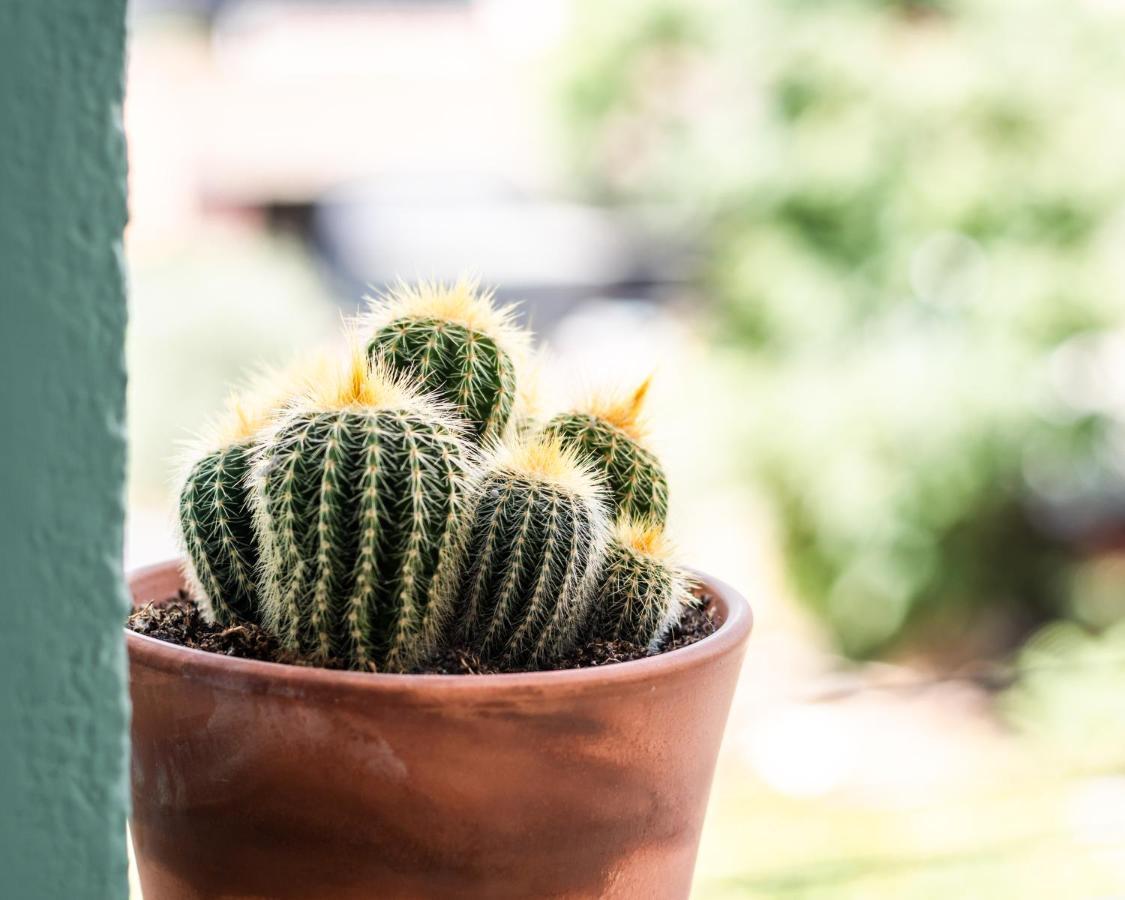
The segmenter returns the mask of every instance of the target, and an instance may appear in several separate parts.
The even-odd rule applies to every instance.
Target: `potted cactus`
[[[747,604],[724,584],[680,569],[664,535],[668,488],[658,460],[645,445],[640,413],[648,383],[621,398],[602,398],[540,422],[519,404],[521,374],[530,355],[529,338],[487,294],[463,283],[400,288],[352,326],[344,358],[266,380],[266,386],[232,403],[223,423],[192,456],[181,484],[179,514],[185,557],[132,574],[135,612],[128,635],[133,706],[133,838],[145,897],[684,897],[688,892],[712,771],[751,622]],[[254,634],[269,651],[231,656],[146,630],[146,624],[185,605],[189,595],[215,640]],[[713,634],[668,650],[682,616],[706,621]],[[634,647],[630,662],[603,654]],[[450,657],[464,666],[448,675]]]

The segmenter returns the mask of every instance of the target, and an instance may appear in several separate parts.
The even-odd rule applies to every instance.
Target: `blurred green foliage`
[[[661,212],[665,226],[701,236],[702,280],[718,311],[721,337],[742,361],[747,464],[775,504],[794,581],[849,655],[866,656],[909,645],[983,653],[1009,646],[1039,622],[1058,614],[1083,617],[1074,566],[1125,533],[1125,338],[1125,207],[1125,7],[1108,2],[967,0],[600,0],[582,6],[568,52],[563,100],[577,169],[588,191],[608,201],[638,203]]]
[[[1125,753],[1125,619],[1096,635],[1073,622],[1055,622],[1040,630],[1021,650],[1017,660],[1018,682],[1002,697],[1001,706],[1008,719],[1023,731],[1039,739],[1070,767],[1085,767],[1091,770],[1120,771]]]

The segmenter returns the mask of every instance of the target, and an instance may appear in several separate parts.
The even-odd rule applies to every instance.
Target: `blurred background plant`
[[[1114,753],[1106,754],[1109,748],[1125,746],[1125,696],[1122,692],[1121,672],[1125,658],[1125,619],[1098,634],[1089,632],[1073,622],[1056,622],[1042,629],[1021,649],[1018,659],[1019,678],[1001,700],[1001,706],[1009,720],[1074,762],[1090,767],[1112,765],[1120,758]]]
[[[397,276],[451,278],[471,269],[525,308],[548,353],[541,382],[547,404],[574,394],[553,372],[583,371],[585,383],[637,383],[653,371],[653,440],[668,468],[674,535],[687,560],[747,592],[756,628],[718,771],[696,879],[699,898],[1043,898],[1125,895],[1125,387],[1125,0],[338,0],[134,0],[125,120],[130,151],[130,475],[126,564],[139,565],[173,555],[176,448],[218,407],[230,385],[265,363],[281,363],[337,330],[334,320]]]
[[[990,0],[779,0],[746,4],[736,0],[622,0],[583,4],[562,90],[576,166],[587,191],[610,202],[659,207],[665,226],[699,235],[698,277],[714,304],[716,341],[742,364],[741,438],[748,475],[762,485],[775,510],[795,587],[849,656],[864,657],[909,647],[945,657],[1003,652],[1048,618],[1067,615],[1099,627],[1125,614],[1125,580],[1093,601],[1083,589],[1086,562],[1121,543],[1125,521],[1125,264],[1125,167],[1123,22],[1105,4]]]

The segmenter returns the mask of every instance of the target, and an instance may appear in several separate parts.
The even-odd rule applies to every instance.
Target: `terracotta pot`
[[[678,898],[687,897],[716,757],[751,625],[750,609],[737,593],[714,579],[704,578],[723,624],[711,638],[661,656],[594,669],[490,676],[387,675],[321,670],[239,659],[182,648],[128,632],[132,703],[132,833],[145,900],[180,898],[500,898],[583,897]],[[135,604],[165,599],[182,585],[175,561],[137,571],[129,580]]]

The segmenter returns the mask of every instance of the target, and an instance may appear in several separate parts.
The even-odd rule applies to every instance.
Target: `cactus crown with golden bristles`
[[[468,432],[479,443],[502,436],[515,405],[520,368],[527,354],[528,335],[516,326],[512,308],[495,306],[491,293],[480,291],[475,283],[463,279],[451,286],[428,283],[410,286],[401,285],[384,297],[374,299],[363,325],[370,361],[414,379],[420,387],[451,405],[468,424]]]
[[[635,391],[619,395],[612,394],[596,395],[579,407],[555,416],[545,424],[544,433],[556,436],[602,473],[610,492],[613,515],[664,523],[667,517],[668,489],[665,474],[656,456],[644,446],[645,436],[642,408],[651,380],[646,380]]]
[[[597,603],[590,620],[590,636],[604,640],[622,640],[654,649],[679,618],[690,599],[689,578],[672,561],[673,551],[661,525],[650,520],[635,520],[625,517],[616,522],[596,589]]]

